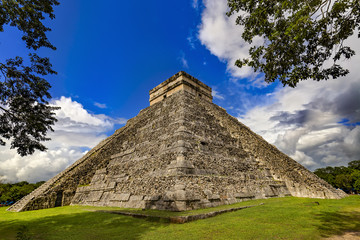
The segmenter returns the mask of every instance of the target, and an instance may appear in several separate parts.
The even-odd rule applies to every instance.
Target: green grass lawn
[[[228,206],[221,207],[217,209],[247,205],[255,205],[263,202],[263,205],[223,214],[215,217],[182,224],[174,224],[152,221],[114,214],[94,211],[93,210],[117,210],[120,208],[101,208],[82,206],[71,206],[17,213],[7,212],[5,207],[0,208],[0,239],[16,239],[17,232],[23,232],[23,239],[157,239],[318,239],[343,233],[347,231],[360,231],[360,196],[351,196],[340,200],[328,200],[291,197],[249,201]],[[209,211],[214,211],[214,208],[183,213],[176,213],[146,210],[141,212],[151,215],[174,216],[189,214],[197,214]],[[130,210],[136,212],[139,210]]]

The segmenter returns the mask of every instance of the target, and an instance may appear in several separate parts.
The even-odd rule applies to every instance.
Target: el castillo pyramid
[[[126,125],[100,143],[79,160],[9,208],[10,211],[23,211],[71,205],[114,206],[128,208],[139,208],[181,211],[234,203],[246,200],[264,198],[289,196],[319,198],[340,198],[346,196],[342,191],[337,190],[256,134],[229,114],[222,108],[212,103],[211,88],[183,71],[179,72],[150,91],[150,106],[140,111],[138,115],[128,121]]]

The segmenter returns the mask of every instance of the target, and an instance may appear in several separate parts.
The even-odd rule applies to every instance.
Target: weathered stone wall
[[[268,167],[273,177],[281,181],[284,181],[292,196],[318,198],[341,198],[347,195],[343,191],[337,190],[325,181],[321,179],[285,154],[280,151],[274,146],[265,141],[262,137],[254,133],[246,126],[241,123],[235,118],[227,114],[225,110],[213,104],[202,103],[208,110],[211,113],[220,121],[222,125],[226,127],[233,137],[240,141],[245,151],[250,153],[261,163]]]
[[[85,155],[69,167],[49,180],[31,193],[13,205],[7,210],[12,211],[21,211],[55,207],[55,202],[59,194],[65,193],[62,205],[68,205],[73,197],[78,186],[84,185],[88,185],[90,182],[97,169],[107,166],[111,155],[120,151],[121,142],[133,135],[135,130],[132,127],[132,122],[138,122],[136,117],[129,120],[126,126],[119,129],[111,136],[102,141]]]
[[[79,188],[72,202],[74,204],[84,204],[102,206],[134,207],[179,210],[193,209],[231,203],[248,199],[290,195],[284,182],[274,180],[270,174],[269,170],[243,150],[237,139],[233,138],[216,120],[200,103],[203,100],[187,92],[179,92],[155,105],[159,110],[144,111],[139,114],[143,125],[138,128],[136,138],[131,139],[133,146],[124,146],[121,152],[112,156],[108,166],[97,171],[90,185]],[[146,116],[150,113],[155,115]]]

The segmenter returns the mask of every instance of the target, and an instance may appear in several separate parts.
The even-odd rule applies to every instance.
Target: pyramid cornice
[[[186,91],[203,99],[208,102],[212,102],[212,89],[208,86],[189,74],[183,71],[180,71],[157,86],[149,91],[150,99],[149,98],[150,105],[152,105],[163,100],[164,99],[179,91]]]

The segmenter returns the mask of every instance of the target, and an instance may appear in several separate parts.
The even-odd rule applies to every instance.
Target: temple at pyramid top
[[[187,73],[183,71],[180,71],[154,88],[150,90],[149,95],[150,93],[150,106],[168,97],[176,92],[183,90],[188,92],[209,102],[212,102],[212,89],[208,86],[192,76]]]

